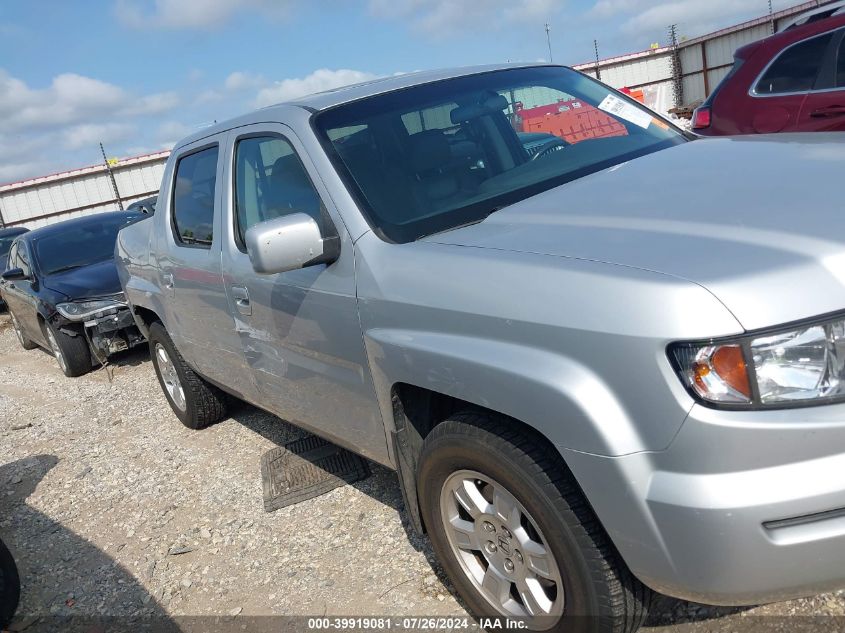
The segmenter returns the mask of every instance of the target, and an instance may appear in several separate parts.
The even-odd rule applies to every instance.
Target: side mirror
[[[8,281],[22,280],[27,278],[24,272],[21,268],[13,268],[9,269],[2,273],[2,279]]]
[[[335,236],[324,238],[316,221],[309,215],[300,212],[258,223],[248,229],[245,236],[246,246],[254,271],[264,274],[276,274],[319,264],[330,264],[339,257],[339,238]]]

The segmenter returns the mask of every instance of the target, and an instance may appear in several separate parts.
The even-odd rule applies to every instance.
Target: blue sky
[[[767,13],[767,0],[290,0],[31,0],[0,3],[0,183],[99,162],[99,140],[105,143],[109,156],[124,156],[163,149],[198,127],[263,105],[371,77],[434,67],[545,59],[548,54],[543,24],[550,23],[554,61],[570,64],[585,62],[593,57],[592,40],[597,38],[602,57],[649,48],[651,42],[666,43],[666,25],[677,22],[681,33],[690,37]],[[793,0],[774,0],[775,10],[798,3]]]

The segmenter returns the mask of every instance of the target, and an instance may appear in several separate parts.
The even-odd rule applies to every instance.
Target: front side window
[[[213,225],[218,153],[218,147],[214,146],[182,157],[177,163],[172,202],[172,219],[174,231],[177,241],[183,244],[205,248],[210,248],[213,240]]]
[[[31,277],[31,271],[32,271],[26,246],[22,242],[18,246],[15,267],[20,268],[26,277]]]
[[[238,141],[236,146],[235,205],[236,231],[239,241],[239,246],[243,247],[245,232],[256,223],[300,212],[305,213],[315,219],[322,229],[325,210],[322,202],[294,149],[288,141],[278,136],[246,137]]]
[[[755,87],[755,93],[761,95],[795,93],[808,91],[812,89],[819,73],[824,59],[826,50],[834,34],[828,34],[809,39],[794,45],[783,52],[771,65],[766,71]]]
[[[402,242],[481,220],[499,208],[590,173],[687,141],[683,134],[639,104],[584,75],[563,67],[540,67],[497,71],[416,86],[341,105],[316,115],[314,125],[331,158],[359,201],[372,227],[387,240]]]
[[[10,250],[8,254],[7,268],[12,269],[18,267],[16,263],[18,245],[13,245]]]

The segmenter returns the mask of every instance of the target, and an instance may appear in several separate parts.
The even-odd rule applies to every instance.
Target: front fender
[[[390,397],[392,385],[401,382],[424,388],[502,413],[522,421],[538,430],[560,447],[603,455],[621,455],[649,448],[622,404],[599,376],[588,367],[563,355],[496,340],[399,329],[373,329],[364,333],[384,420],[392,420]]]

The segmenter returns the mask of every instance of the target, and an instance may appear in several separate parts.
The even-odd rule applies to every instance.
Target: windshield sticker
[[[666,131],[670,130],[670,128],[669,124],[661,120],[657,117],[653,117],[652,119],[652,123],[656,125],[658,127]]]
[[[606,98],[598,105],[599,109],[621,118],[642,128],[647,129],[652,121],[652,116],[633,105],[609,93]]]

